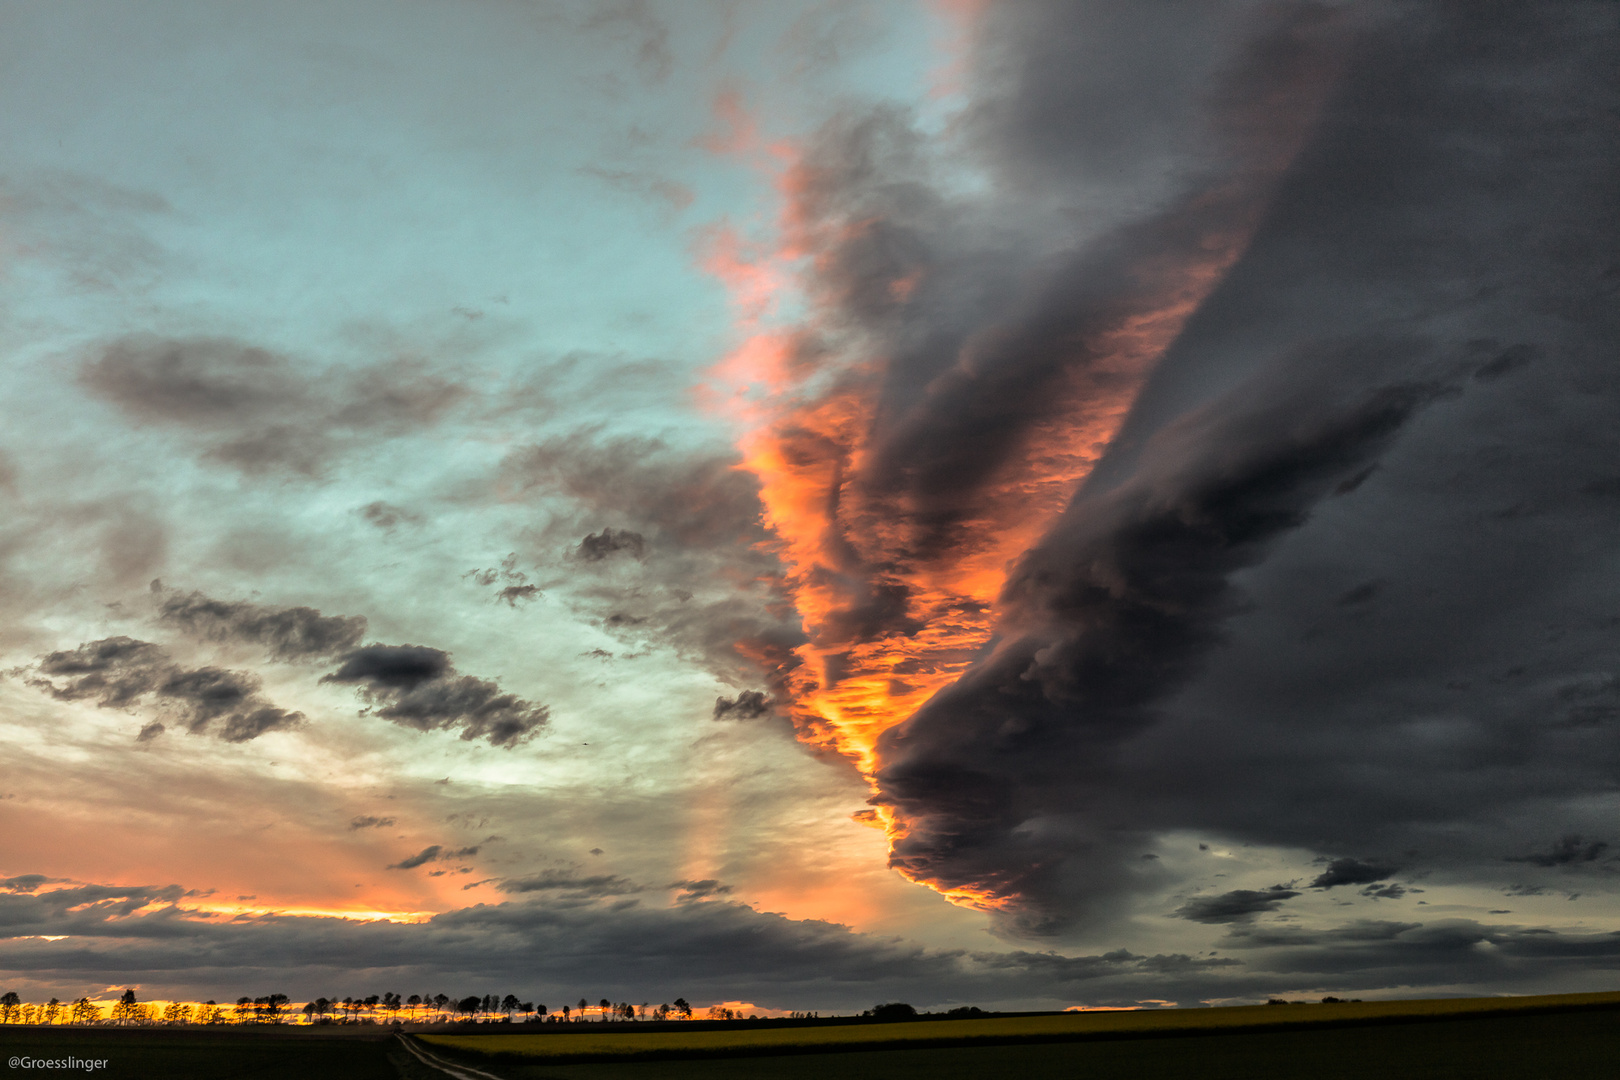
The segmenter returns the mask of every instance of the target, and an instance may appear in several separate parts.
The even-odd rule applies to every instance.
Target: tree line
[[[301,1021],[309,1024],[406,1023],[444,1023],[459,1019],[466,1022],[578,1023],[593,1019],[598,1022],[666,1021],[673,1018],[692,1019],[694,1009],[683,997],[666,1004],[615,1002],[603,997],[594,1005],[584,998],[551,1011],[545,1004],[522,1001],[514,995],[473,995],[455,1000],[443,993],[405,996],[395,993],[337,998],[319,997],[297,1009],[286,994],[275,993],[256,997],[242,996],[232,1006],[211,1000],[199,1003],[168,1001],[159,1010],[155,1003],[139,1001],[133,989],[128,989],[107,1009],[85,997],[66,1003],[54,997],[42,1004],[23,1002],[15,991],[0,995],[0,1023],[38,1025],[112,1025],[261,1023],[276,1024]],[[710,1018],[737,1019],[735,1011],[716,1006],[708,1010]]]

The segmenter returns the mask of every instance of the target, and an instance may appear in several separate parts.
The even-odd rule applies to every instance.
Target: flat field
[[[6,1077],[43,1076],[145,1080],[400,1080],[400,1063],[410,1058],[385,1029],[257,1027],[191,1028],[87,1028],[8,1025],[0,1028],[0,1057],[55,1061],[70,1058],[105,1061],[107,1065],[93,1069],[10,1065]],[[442,1074],[411,1072],[409,1079],[432,1077],[443,1080]]]
[[[1370,1077],[1429,1080],[1609,1080],[1620,1075],[1620,994],[1533,997],[1026,1016],[887,1024],[857,1023],[764,1027],[764,1021],[698,1030],[648,1030],[652,1025],[571,1025],[531,1035],[416,1035],[418,1048],[505,1080],[995,1080],[1187,1080],[1366,1080]],[[103,1070],[10,1067],[7,1073],[172,1080],[445,1080],[446,1075],[410,1055],[388,1029],[379,1027],[55,1028],[0,1026],[0,1049],[6,1057],[105,1059]]]
[[[522,1034],[418,1035],[429,1047],[492,1058],[562,1061],[770,1054],[933,1044],[964,1046],[997,1042],[1048,1042],[1276,1028],[1324,1024],[1351,1025],[1485,1014],[1504,1015],[1553,1009],[1620,1008],[1620,993],[1500,998],[1444,999],[1379,1002],[1074,1013],[953,1020],[921,1020],[908,1022],[770,1027],[741,1024],[716,1030],[681,1030],[680,1026],[645,1024],[568,1025],[557,1030]]]
[[[1369,1076],[1454,1080],[1606,1080],[1620,1075],[1620,993],[1536,997],[1378,1002],[1079,1014],[791,1028],[513,1035],[429,1035],[417,1037],[435,1055],[513,1080],[861,1080],[944,1080],[1015,1077],[1019,1080],[1172,1080],[1250,1080],[1254,1077],[1365,1080]]]

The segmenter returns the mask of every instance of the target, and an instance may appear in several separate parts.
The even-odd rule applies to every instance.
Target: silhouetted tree
[[[684,998],[677,998],[674,1002],[674,1009],[680,1013],[685,1018],[690,1018],[692,1014],[692,1007],[686,1002]]]
[[[64,1007],[58,998],[52,997],[44,1008],[44,1023],[48,1025],[54,1025],[62,1014]]]
[[[127,989],[112,1008],[112,1019],[121,1025],[127,1024],[138,1018],[141,1012],[133,989]]]
[[[910,1004],[895,1002],[875,1006],[865,1014],[877,1020],[884,1021],[899,1021],[915,1019],[917,1015],[916,1009]]]
[[[17,1022],[21,1015],[20,998],[17,992],[9,991],[0,996],[0,1023],[10,1024]]]
[[[599,1000],[600,1017],[603,1022],[610,1020],[610,1012],[612,1009],[612,1004],[609,1000],[604,998]]]
[[[519,1008],[522,1003],[519,1000],[515,995],[509,994],[504,997],[500,1003],[501,1007],[504,1011],[508,1020],[511,1020],[511,1013]]]

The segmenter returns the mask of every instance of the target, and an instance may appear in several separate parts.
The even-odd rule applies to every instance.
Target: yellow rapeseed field
[[[602,1031],[488,1035],[418,1035],[422,1041],[457,1051],[543,1058],[701,1053],[811,1051],[903,1042],[919,1046],[944,1041],[1068,1038],[1090,1034],[1155,1033],[1395,1017],[1432,1017],[1587,1005],[1620,1004],[1620,992],[1517,997],[1436,999],[1322,1004],[1068,1013],[1055,1015],[810,1027],[708,1030],[672,1030],[664,1025],[602,1025]]]

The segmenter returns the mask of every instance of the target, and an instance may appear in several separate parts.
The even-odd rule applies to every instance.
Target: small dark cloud
[[[199,638],[218,642],[233,641],[262,645],[273,660],[292,661],[322,659],[356,647],[364,635],[368,621],[362,616],[323,616],[319,610],[303,606],[275,608],[242,601],[219,601],[196,591],[187,594],[163,593],[160,583],[154,581],[152,590],[163,597],[159,604],[159,618]]]
[[[415,855],[407,858],[398,863],[389,865],[385,869],[413,869],[431,862],[444,861],[476,855],[480,848],[476,846],[453,850],[446,849],[441,845],[431,845]],[[466,868],[458,868],[456,872],[466,872]],[[434,876],[448,872],[449,871],[437,871]],[[351,824],[351,828],[359,827]]]
[[[156,738],[165,732],[166,726],[160,722],[154,721],[146,724],[141,728],[136,738],[137,743],[146,742]]]
[[[805,639],[784,587],[781,564],[769,548],[770,537],[762,522],[758,479],[741,468],[734,449],[684,450],[653,438],[606,437],[597,429],[585,428],[512,451],[503,461],[493,483],[505,494],[563,496],[579,507],[571,523],[555,526],[558,547],[566,536],[569,560],[601,573],[568,575],[553,593],[626,643],[626,653],[656,643],[736,684],[762,678],[772,686],[799,661],[791,650]],[[634,574],[636,587],[627,590],[620,577]],[[605,520],[624,524],[599,528]]]
[[[346,653],[338,670],[323,677],[322,682],[357,684],[362,698],[372,705],[376,716],[419,731],[460,729],[462,740],[486,739],[491,745],[510,748],[534,736],[547,722],[550,709],[501,690],[497,683],[457,673],[447,652],[427,646],[371,644]]]
[[[1508,857],[1505,861],[1527,863],[1542,867],[1568,866],[1596,861],[1610,846],[1606,841],[1587,841],[1579,834],[1564,835],[1548,852]]]
[[[362,816],[356,816],[350,821],[349,828],[355,830],[369,828],[390,827],[396,824],[396,819],[392,817]]]
[[[126,637],[116,637],[83,644],[74,650],[54,652],[40,657],[30,684],[45,690],[60,701],[95,699],[101,707],[128,707],[144,699],[176,714],[193,734],[212,733],[228,742],[245,742],[272,731],[289,729],[303,723],[304,715],[277,707],[262,698],[260,677],[251,673],[214,667],[188,669],[174,663],[160,646]],[[164,726],[147,724],[137,738],[144,742],[162,733]]]
[[[385,531],[391,531],[402,523],[417,524],[422,520],[419,515],[405,508],[380,500],[365,505],[358,510],[361,517],[369,523]]]
[[[408,692],[428,682],[444,678],[453,672],[449,654],[443,650],[406,644],[402,646],[372,645],[355,650],[344,657],[340,669],[325,677],[323,681],[348,682],[362,682],[374,690]]]
[[[369,441],[399,437],[433,425],[469,394],[464,387],[404,361],[357,370],[317,371],[282,354],[229,338],[129,336],[106,344],[80,367],[79,382],[138,423],[168,426],[185,432],[198,442],[204,459],[252,474],[276,472],[317,476],[336,458]]]
[[[503,587],[498,590],[494,598],[496,603],[504,603],[515,609],[520,602],[532,601],[543,594],[540,587],[529,582],[528,574],[518,568],[519,556],[514,552],[508,554],[502,561],[499,567],[473,569],[464,574],[462,578],[472,580],[475,584],[486,587],[500,583]]]
[[[1397,883],[1391,883],[1380,887],[1376,884],[1370,885],[1360,891],[1360,895],[1371,898],[1380,899],[1398,899],[1406,895],[1409,890],[1405,887]]]
[[[0,889],[16,893],[32,893],[45,884],[55,884],[66,883],[70,879],[54,878],[39,874],[26,874],[0,879]]]
[[[770,697],[762,691],[746,690],[739,693],[736,698],[718,697],[711,716],[715,720],[751,720],[771,715],[774,703]]]
[[[522,585],[509,585],[502,588],[496,595],[497,602],[504,602],[515,609],[520,601],[532,601],[540,595],[540,590],[538,586],[533,584],[524,584]]]
[[[1343,885],[1362,885],[1380,881],[1396,873],[1397,867],[1349,858],[1342,858],[1331,861],[1326,870],[1310,883],[1311,888],[1328,889]]]
[[[577,896],[599,897],[629,895],[645,891],[645,887],[615,875],[578,875],[564,871],[551,870],[529,877],[503,880],[498,887],[502,892],[516,894],[554,891]]]
[[[1235,890],[1214,896],[1193,898],[1175,911],[1177,917],[1203,923],[1217,924],[1245,920],[1257,914],[1276,910],[1283,901],[1298,896],[1299,892],[1280,886],[1274,886],[1266,890]]]
[[[390,864],[386,869],[399,869],[404,870],[416,868],[439,859],[443,850],[442,845],[432,845],[425,848],[417,854],[409,857],[395,864]]]
[[[576,550],[577,556],[583,560],[593,562],[601,561],[617,554],[626,554],[635,559],[641,559],[645,553],[646,541],[642,534],[633,531],[604,528],[601,532],[589,534],[581,540]]]
[[[700,880],[683,880],[670,883],[667,888],[681,891],[677,902],[687,902],[729,894],[733,892],[732,887],[721,883],[718,879],[704,879]]]

